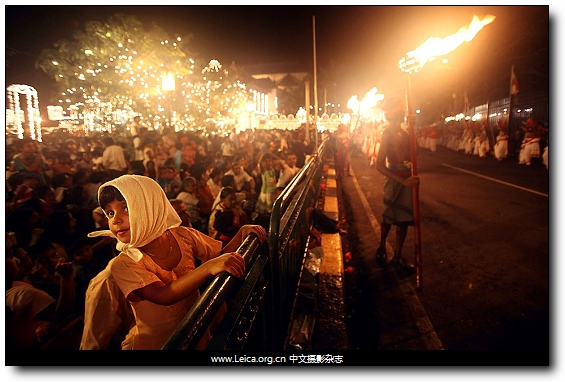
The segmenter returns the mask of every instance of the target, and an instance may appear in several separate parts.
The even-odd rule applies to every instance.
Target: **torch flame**
[[[400,69],[406,72],[415,72],[421,69],[427,63],[454,50],[464,42],[469,42],[474,38],[483,27],[493,22],[496,16],[489,15],[481,20],[478,16],[474,15],[472,20],[468,27],[461,27],[458,32],[444,38],[431,37],[417,49],[406,54],[399,62]]]
[[[357,95],[352,96],[347,103],[347,107],[353,111],[357,111],[361,115],[365,114],[369,109],[376,106],[378,102],[384,99],[384,95],[379,93],[376,87],[369,90],[361,101],[359,101]]]
[[[359,106],[359,103],[357,95],[353,95],[348,101],[347,104],[347,108],[355,111],[358,110]]]

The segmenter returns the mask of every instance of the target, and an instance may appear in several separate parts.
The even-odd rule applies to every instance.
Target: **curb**
[[[347,315],[344,291],[344,269],[342,239],[339,233],[321,233],[321,244],[323,251],[323,259],[319,274],[316,324],[314,335],[314,349],[319,350],[348,350],[349,346],[348,330],[346,319]],[[335,220],[340,220],[334,164],[327,165],[324,172],[325,182],[322,186],[323,205],[321,209],[327,216]]]

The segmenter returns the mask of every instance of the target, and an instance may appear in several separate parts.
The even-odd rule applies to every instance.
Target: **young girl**
[[[130,303],[135,314],[136,324],[122,344],[122,349],[161,349],[193,305],[199,299],[199,287],[212,277],[225,271],[241,279],[245,272],[245,264],[242,256],[234,252],[246,236],[253,232],[257,234],[261,243],[266,239],[266,232],[262,227],[251,225],[244,226],[229,244],[222,249],[222,243],[211,238],[194,229],[180,226],[181,220],[158,183],[148,177],[136,175],[124,175],[102,185],[98,193],[99,201],[108,219],[110,231],[102,233],[118,238],[117,249],[121,252],[111,264],[111,273],[117,284]],[[210,335],[203,338],[197,348],[204,348]],[[201,260],[202,264],[195,268],[195,258]],[[99,231],[88,235],[101,235]]]
[[[209,236],[219,240],[225,242],[225,237],[230,237],[234,234],[228,235],[224,234],[224,239],[221,240],[219,236],[222,232],[219,232],[215,225],[216,219],[218,215],[226,211],[231,211],[233,214],[233,225],[231,229],[235,228],[236,233],[241,226],[250,223],[250,220],[241,206],[237,202],[236,196],[237,194],[235,189],[231,187],[223,187],[220,193],[220,200],[214,207],[210,219],[208,228]]]
[[[216,213],[216,217],[214,220],[214,228],[216,232],[216,236],[217,240],[219,240],[225,245],[231,240],[238,230],[239,222],[239,217],[230,209],[222,211],[218,210]]]
[[[179,199],[185,204],[187,212],[190,216],[190,222],[193,228],[194,228],[201,232],[205,232],[203,226],[203,218],[202,220],[197,206],[199,201],[196,195],[196,190],[197,182],[195,178],[191,176],[187,176],[181,183],[181,191],[177,195],[175,199]]]

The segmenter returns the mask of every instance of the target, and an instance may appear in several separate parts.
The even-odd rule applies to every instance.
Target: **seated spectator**
[[[34,189],[39,186],[39,180],[36,174],[30,173],[26,173],[18,177],[22,180],[14,187],[12,202],[17,205],[22,203],[32,198],[33,197]]]
[[[22,350],[42,349],[46,344],[61,327],[72,314],[75,306],[75,288],[73,277],[72,265],[70,262],[57,264],[56,272],[61,281],[59,285],[58,297],[54,298],[45,292],[22,280],[30,273],[29,265],[30,261],[25,250],[17,246],[12,246],[8,251],[6,258],[6,304],[7,310],[6,325],[7,347],[13,349]],[[68,343],[67,348],[78,349],[78,344]]]
[[[85,208],[90,209],[95,207],[97,203],[90,197],[88,189],[86,187],[88,180],[89,175],[88,170],[82,169],[73,174],[72,179],[72,185],[67,192],[65,201],[66,205],[73,205],[79,208]]]
[[[157,172],[155,162],[154,160],[148,160],[145,162],[145,166],[147,173],[146,177],[147,176],[152,179],[157,180]]]
[[[67,195],[70,189],[73,185],[72,180],[72,176],[68,173],[60,173],[54,175],[52,181],[52,185],[55,191],[55,198],[57,203],[61,206],[67,205]]]
[[[43,220],[48,214],[52,212],[56,209],[58,204],[56,200],[54,188],[48,185],[39,185],[34,191],[34,197],[31,199],[37,199],[39,202],[39,209],[35,211],[37,211],[40,215]]]
[[[278,160],[281,166],[281,170],[277,184],[277,187],[281,187],[285,188],[292,180],[298,173],[302,169],[296,166],[297,160],[297,156],[293,153],[289,152],[286,156],[286,161]]]
[[[97,192],[100,185],[110,179],[108,173],[104,171],[92,171],[89,175],[88,180],[84,186],[84,188],[89,198],[96,204],[98,203],[97,198]]]
[[[188,176],[182,181],[181,186],[181,190],[175,199],[183,201],[186,209],[190,217],[191,226],[201,232],[204,228],[203,225],[203,221],[198,210],[198,198],[196,194],[196,180],[193,176]]]
[[[208,224],[212,210],[214,199],[211,192],[210,188],[207,184],[207,177],[204,166],[199,166],[195,165],[191,170],[192,173],[197,182],[196,185],[195,194],[198,199],[197,207],[202,221],[202,233],[207,234],[208,232]]]
[[[44,241],[52,244],[56,249],[64,258],[68,259],[69,257],[66,249],[77,236],[81,235],[81,232],[76,229],[77,219],[65,208],[63,209],[58,209],[48,214],[44,220],[43,227],[43,231],[40,238],[39,237],[38,242]]]
[[[232,208],[236,203],[236,192],[234,188],[230,187],[223,187],[220,193],[220,198],[219,202],[215,204],[212,210],[209,221],[208,226],[208,230],[207,234],[213,238],[217,238],[217,231],[214,227],[214,223],[217,212],[221,212],[220,213]]]
[[[259,162],[260,166],[261,180],[262,184],[256,207],[257,214],[270,214],[273,202],[272,194],[274,193],[277,186],[277,181],[276,172],[273,166],[275,159],[273,155],[267,152],[262,155]]]
[[[64,253],[60,253],[51,242],[43,240],[29,247],[29,254],[34,263],[33,269],[31,271],[27,276],[27,280],[35,287],[47,293],[57,300],[60,288],[60,277],[56,273],[57,264],[65,262],[70,262],[70,260]]]
[[[227,171],[224,175],[230,175],[234,176],[235,183],[235,187],[237,192],[242,192],[246,193],[247,197],[246,198],[255,198],[255,181],[251,175],[244,171],[241,162],[238,160],[233,162],[231,166],[231,170]]]
[[[26,248],[35,243],[41,235],[43,231],[40,214],[32,208],[24,207],[17,209],[6,216],[6,232],[13,232],[18,244]]]
[[[78,152],[77,159],[74,165],[74,172],[78,172],[80,170],[87,170],[88,172],[92,171],[93,167],[93,165],[91,157],[89,152],[83,151],[82,152]]]
[[[14,171],[22,173],[33,173],[37,175],[40,182],[42,185],[48,184],[49,180],[45,173],[48,169],[48,166],[43,159],[41,155],[37,151],[37,143],[30,138],[26,137],[20,141],[20,152],[14,156],[13,163]]]
[[[227,187],[231,187],[235,189],[236,189],[235,179],[233,175],[223,175],[221,180],[220,182],[221,188]],[[243,203],[246,198],[247,195],[243,192],[237,192],[236,190],[236,202],[239,204]],[[217,205],[220,201],[220,194],[219,192],[214,201],[213,206]]]
[[[69,175],[73,174],[74,170],[70,154],[65,151],[58,152],[56,157],[56,161],[52,167],[53,173],[54,176],[58,174],[69,174]]]
[[[216,199],[220,192],[222,187],[221,184],[221,180],[224,174],[220,168],[214,167],[210,173],[209,177],[208,182],[207,182],[214,197]]]
[[[219,210],[215,213],[214,225],[214,229],[216,233],[215,238],[221,241],[224,247],[234,237],[238,230],[239,221],[236,214],[230,209],[228,209],[223,211]]]
[[[180,225],[183,226],[187,227],[192,228],[191,220],[191,217],[187,209],[185,204],[182,200],[178,199],[170,199],[169,201],[181,219],[182,221]]]

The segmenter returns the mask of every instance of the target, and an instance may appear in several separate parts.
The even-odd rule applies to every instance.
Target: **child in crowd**
[[[210,219],[208,228],[209,232],[209,236],[214,238],[219,239],[219,233],[215,225],[215,220],[218,215],[229,210],[233,213],[236,220],[235,230],[234,234],[242,225],[252,223],[241,206],[237,201],[237,194],[235,189],[231,187],[223,187],[220,193],[220,200],[214,207]],[[226,236],[233,236],[233,234],[229,235],[223,235]]]
[[[181,220],[159,185],[149,177],[134,175],[124,175],[102,185],[99,191],[99,203],[108,218],[110,231],[94,232],[88,235],[109,235],[117,238],[120,253],[112,263],[110,269],[112,276],[134,311],[136,324],[122,344],[122,349],[161,349],[192,306],[199,297],[199,287],[219,273],[226,271],[239,278],[245,275],[245,263],[241,255],[234,252],[248,235],[253,232],[258,235],[260,242],[265,242],[267,233],[263,228],[255,225],[247,225],[241,228],[237,235],[222,250],[222,243],[194,229],[180,226]],[[197,348],[203,349],[210,337],[205,335]],[[201,259],[202,264],[195,269],[195,258]]]
[[[273,164],[275,158],[272,154],[267,152],[262,155],[259,162],[260,164],[260,169],[262,184],[256,207],[257,214],[270,214],[274,200],[272,199],[272,195],[275,191],[278,182]]]
[[[191,226],[201,232],[204,232],[203,221],[200,216],[197,205],[199,201],[196,192],[196,184],[197,182],[195,178],[191,176],[187,176],[181,183],[181,191],[177,195],[175,199],[181,200],[185,204],[186,210],[190,216],[190,222]]]

